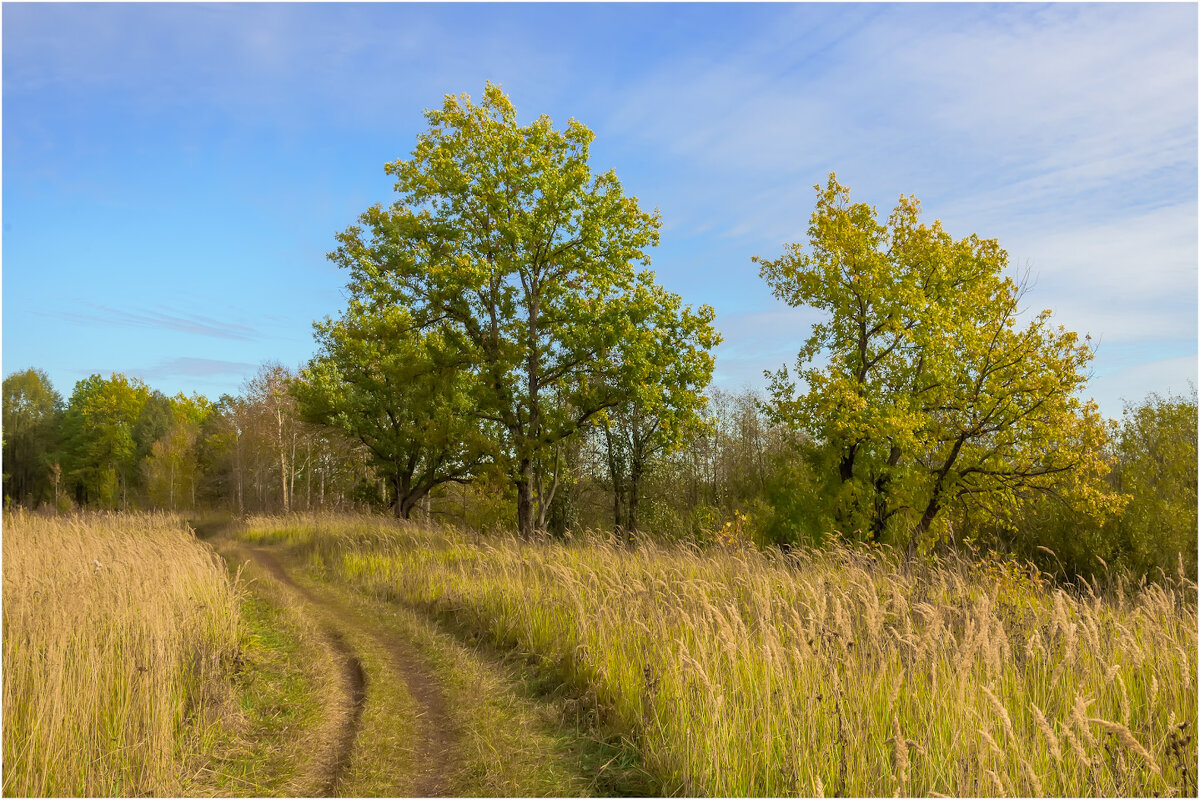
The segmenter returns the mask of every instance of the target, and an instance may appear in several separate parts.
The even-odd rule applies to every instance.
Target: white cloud
[[[1197,208],[1194,201],[1167,206],[1101,224],[1080,226],[1059,230],[1037,231],[1027,238],[1016,237],[1005,244],[1011,256],[1020,261],[1028,260],[1042,284],[1057,291],[1084,291],[1096,295],[1118,298],[1124,303],[1180,293],[1195,294],[1197,283]]]
[[[465,91],[478,95],[486,78],[534,86],[558,86],[568,80],[563,50],[532,46],[532,36],[498,11],[478,10],[476,16],[491,14],[490,25],[459,25],[460,9],[443,12],[422,4],[364,7],[347,4],[148,4],[130,6],[70,5],[6,10],[6,21],[20,26],[21,37],[5,37],[5,93],[36,95],[61,88],[85,98],[105,94],[121,104],[121,111],[151,115],[184,115],[190,123],[203,113],[234,114],[243,122],[286,128],[341,121],[348,126],[384,126],[397,120],[419,123],[422,108],[439,105],[443,94]]]
[[[1072,207],[1078,220],[1161,196],[1163,190],[1195,194],[1196,49],[1193,35],[1195,9],[1185,7],[1055,6],[1048,9],[896,6],[860,23],[831,44],[805,38],[813,12],[792,14],[737,49],[717,57],[701,51],[639,78],[605,126],[607,132],[641,139],[696,173],[734,186],[727,205],[708,211],[752,224],[765,236],[776,235],[782,223],[792,224],[795,193],[811,204],[810,186],[833,168],[864,198],[890,204],[899,193],[913,193],[970,220],[987,222]]]
[[[1057,321],[1102,342],[1095,364],[1101,393],[1145,394],[1165,374],[1162,357],[1196,345],[1197,237],[1196,181],[1197,57],[1194,6],[1064,5],[1047,6],[886,6],[871,16],[858,16],[834,37],[820,11],[803,6],[719,57],[701,51],[640,78],[607,127],[665,153],[663,185],[682,187],[661,203],[693,229],[707,226],[769,258],[787,241],[803,240],[817,184],[833,169],[859,200],[875,203],[885,215],[901,192],[922,198],[926,219],[940,218],[955,237],[973,233],[998,238],[1017,268],[1028,263],[1036,280],[1027,302],[1034,310],[1050,306]],[[761,383],[761,370],[793,359],[796,347],[779,348],[769,332],[784,318],[767,311],[720,319],[728,337],[718,354],[718,381]],[[1129,359],[1161,364],[1139,372]],[[718,204],[705,184],[722,187]],[[827,28],[810,37],[814,22]]]

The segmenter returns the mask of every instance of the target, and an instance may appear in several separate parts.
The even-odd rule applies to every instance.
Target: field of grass
[[[243,536],[251,541],[294,544],[324,576],[431,615],[453,631],[478,634],[520,653],[578,691],[593,711],[629,733],[664,792],[697,795],[1194,795],[1196,791],[1197,631],[1196,585],[1181,578],[1148,585],[1058,586],[1014,564],[952,560],[908,564],[891,552],[839,546],[784,555],[736,548],[703,550],[646,543],[631,549],[597,538],[532,542],[426,530],[369,518],[253,518]]]
[[[222,562],[176,517],[164,515],[92,515],[55,519],[16,512],[3,517],[3,791],[5,795],[177,795],[195,791],[195,781],[222,707],[229,699],[231,666],[239,640],[239,595]]]

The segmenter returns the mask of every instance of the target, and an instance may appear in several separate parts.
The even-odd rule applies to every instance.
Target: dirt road
[[[446,627],[425,612],[332,579],[302,548],[249,543],[228,520],[194,521],[195,532],[220,552],[248,590],[246,608],[265,608],[274,621],[254,629],[255,664],[245,673],[251,729],[264,735],[243,740],[219,768],[234,793],[255,795],[427,797],[446,796],[647,796],[660,794],[660,786],[626,732],[609,728],[600,715],[589,712],[593,700],[557,680],[556,674],[532,666],[525,654],[494,649],[472,632]]]
[[[330,687],[339,698],[329,716],[330,724],[320,737],[315,773],[302,781],[320,797],[363,793],[421,797],[435,797],[451,795],[456,737],[443,694],[410,643],[355,611],[331,588],[295,579],[274,551],[239,545],[232,550],[237,559],[256,563],[268,577],[293,596],[300,613],[310,618],[337,667],[339,686]],[[394,724],[385,727],[396,737],[381,737],[386,741],[374,741],[372,734],[385,726],[378,722],[369,730],[363,726],[363,713],[369,703],[405,703],[406,729]],[[385,757],[388,749],[397,750],[401,764]]]

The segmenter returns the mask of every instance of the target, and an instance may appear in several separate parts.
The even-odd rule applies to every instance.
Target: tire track
[[[379,626],[357,624],[354,612],[349,612],[336,601],[319,595],[294,581],[272,552],[252,547],[238,549],[248,555],[275,579],[293,590],[318,611],[324,632],[331,646],[344,660],[344,679],[354,703],[353,717],[339,740],[333,769],[322,794],[332,797],[354,752],[361,714],[366,701],[367,679],[360,661],[346,641],[344,633],[346,626],[354,625],[357,632],[367,635],[386,653],[418,710],[416,716],[417,739],[413,743],[414,765],[409,795],[415,797],[444,797],[450,794],[449,772],[456,737],[443,693],[413,646],[402,637],[391,635]],[[342,629],[337,628],[333,620],[341,621]]]
[[[328,771],[316,794],[327,797],[335,796],[352,756],[366,699],[366,675],[361,661],[346,641],[342,632],[330,625],[322,624],[322,631],[328,644],[341,661],[341,676],[344,694],[350,701],[350,717],[339,732],[331,749]],[[321,602],[303,587],[294,582],[272,554],[254,548],[238,549],[247,554],[276,580],[296,592],[310,605],[321,606]]]
[[[384,635],[379,629],[371,628],[368,633],[391,657],[392,662],[404,681],[408,692],[419,708],[417,720],[420,737],[414,747],[416,768],[411,793],[412,797],[450,797],[446,767],[450,761],[455,737],[443,694],[428,671],[422,667],[418,656],[413,647],[401,638]]]

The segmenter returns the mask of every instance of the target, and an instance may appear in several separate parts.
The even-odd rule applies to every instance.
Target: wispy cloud
[[[244,122],[292,128],[343,122],[349,126],[393,125],[397,119],[418,118],[423,105],[436,105],[444,92],[481,91],[483,77],[567,85],[564,49],[537,47],[519,16],[530,12],[498,8],[444,9],[418,4],[160,4],[140,7],[71,5],[42,9],[5,9],[21,32],[21,38],[5,36],[5,92],[34,93],[65,87],[84,96],[115,92],[116,99],[135,114],[157,115],[165,111],[234,113]]]
[[[811,318],[773,303],[749,259],[804,239],[814,190],[830,171],[885,215],[901,193],[919,196],[927,219],[940,218],[950,234],[992,236],[1038,278],[1028,304],[1054,308],[1060,322],[1103,341],[1096,373],[1109,376],[1128,366],[1115,353],[1140,350],[1140,361],[1163,360],[1196,348],[1197,7],[1185,4],[500,4],[15,4],[4,7],[4,100],[15,124],[5,129],[5,154],[16,167],[4,183],[15,224],[46,220],[23,250],[19,234],[6,241],[9,353],[48,347],[18,330],[33,312],[91,327],[86,333],[55,323],[77,341],[61,351],[95,347],[96,361],[154,342],[141,364],[185,352],[253,359],[248,347],[180,350],[176,334],[277,346],[286,330],[297,359],[310,334],[288,323],[336,312],[328,280],[236,281],[269,273],[329,248],[326,237],[391,186],[377,171],[380,161],[402,156],[423,124],[420,113],[447,92],[478,92],[488,77],[505,85],[524,120],[546,111],[560,126],[573,115],[597,131],[592,163],[615,170],[647,207],[661,207],[666,228],[654,265],[664,285],[716,308],[727,340],[718,353],[717,380],[727,386],[762,385],[761,372],[792,361]],[[196,306],[182,306],[177,282],[136,278],[81,292],[91,307],[42,293],[51,264],[93,263],[103,236],[77,229],[53,260],[39,246],[61,218],[99,218],[107,203],[113,232],[162,216],[181,231],[222,229],[229,252],[198,251],[194,259],[231,270],[211,285],[272,286]],[[113,265],[129,261],[126,235],[104,250]],[[233,322],[191,313],[219,307]]]
[[[856,199],[876,204],[884,216],[902,192],[920,197],[926,219],[940,218],[951,234],[996,237],[1019,269],[1028,264],[1036,280],[1026,304],[1054,308],[1056,321],[1101,340],[1096,372],[1109,377],[1123,370],[1117,348],[1140,348],[1141,360],[1164,359],[1196,347],[1197,60],[1194,7],[1117,5],[855,6],[829,15],[824,7],[792,6],[770,28],[721,51],[685,53],[644,76],[615,105],[608,129],[664,154],[661,204],[682,231],[713,230],[708,239],[773,257],[785,242],[803,241],[814,200],[813,186],[834,170]],[[793,358],[806,317],[766,311],[741,317],[719,316],[727,337],[718,354],[717,381],[761,384],[761,371]],[[1162,378],[1164,370],[1129,371],[1130,380]],[[752,301],[745,289],[728,286],[727,294]],[[1106,376],[1096,390],[1116,401]],[[722,186],[718,203],[708,186]]]
[[[218,376],[243,376],[251,374],[257,367],[254,363],[187,357],[180,357],[161,362],[151,368],[127,370],[129,374],[137,375],[146,380],[169,378],[202,378]]]
[[[1024,215],[1035,219],[1049,209],[1077,224],[1141,203],[1160,202],[1165,192],[1195,197],[1196,50],[1193,36],[1179,34],[1195,24],[1195,8],[1161,6],[1150,9],[1125,6],[980,7],[956,6],[897,6],[840,15],[832,21],[807,7],[779,19],[773,29],[717,56],[699,51],[639,79],[613,113],[609,130],[642,140],[707,180],[745,184],[725,195],[737,201],[716,207],[707,193],[679,193],[674,204],[688,209],[702,225],[705,211],[736,231],[744,223],[769,240],[797,228],[796,207],[811,207],[811,185],[833,169],[867,200],[890,204],[900,192],[914,193],[943,210],[985,224]]]
[[[132,311],[94,305],[91,311],[34,311],[35,314],[81,324],[143,328],[174,331],[208,337],[245,341],[252,341],[260,338],[260,332],[254,328],[243,324],[224,321],[201,315],[191,315],[141,309]]]
[[[746,387],[760,387],[765,384],[764,371],[792,365],[801,346],[810,335],[812,324],[825,315],[810,309],[792,309],[777,301],[772,308],[763,311],[728,314],[718,314],[714,324],[723,336],[723,343],[717,348],[714,382],[723,388],[736,390]]]

